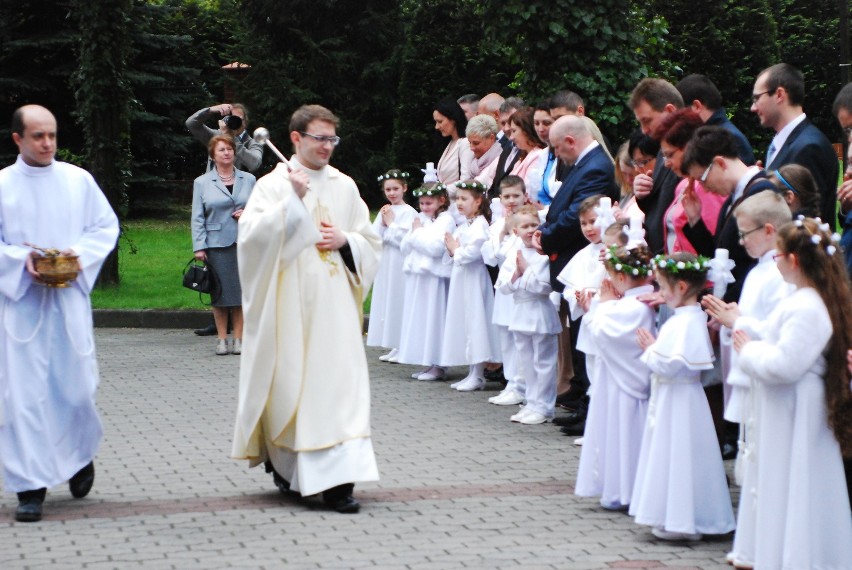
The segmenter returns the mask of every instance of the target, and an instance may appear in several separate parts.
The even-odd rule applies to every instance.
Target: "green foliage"
[[[486,24],[496,19],[481,3],[468,0],[410,0],[403,3],[404,31],[400,36],[400,70],[398,83],[392,86],[397,94],[394,100],[393,154],[395,162],[379,168],[377,172],[392,166],[417,173],[428,162],[437,162],[446,144],[435,132],[432,117],[434,106],[443,97],[474,93],[482,95],[494,91],[508,95],[507,86],[519,67],[510,62],[510,50],[501,42],[491,41],[485,37]]]
[[[236,52],[239,60],[253,65],[244,83],[241,97],[252,106],[255,126],[265,124],[270,131],[272,139],[283,152],[287,152],[289,136],[287,126],[291,114],[298,106],[308,103],[323,104],[341,117],[340,135],[343,141],[335,152],[334,163],[356,180],[367,198],[377,198],[376,174],[388,168],[390,160],[388,148],[393,126],[391,109],[395,106],[399,67],[396,51],[402,35],[399,4],[393,0],[376,0],[358,3],[339,0],[292,0],[283,10],[280,2],[273,0],[244,0],[240,5],[240,15],[248,28]]]

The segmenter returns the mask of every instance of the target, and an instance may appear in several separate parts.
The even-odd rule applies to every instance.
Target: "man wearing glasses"
[[[263,463],[281,492],[307,496],[322,493],[326,505],[342,513],[356,513],[360,506],[352,496],[354,483],[379,479],[370,434],[370,391],[367,364],[362,338],[362,304],[377,270],[382,242],[370,224],[369,211],[352,179],[328,164],[340,139],[336,133],[338,118],[322,105],[304,105],[293,114],[289,128],[295,155],[259,180],[241,217],[238,244],[245,325],[238,405],[232,454],[235,459],[249,459],[251,467]]]
[[[758,115],[761,125],[775,131],[775,135],[769,147],[764,165],[768,171],[775,170],[786,164],[798,164],[807,168],[815,178],[821,196],[820,215],[823,220],[835,220],[837,195],[838,166],[837,157],[828,138],[808,120],[803,110],[805,87],[802,73],[789,64],[779,63],[764,70],[758,75],[753,88],[751,111]]]

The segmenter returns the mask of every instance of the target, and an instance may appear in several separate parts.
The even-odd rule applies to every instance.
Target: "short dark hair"
[[[704,168],[708,167],[716,156],[722,156],[728,158],[738,158],[736,140],[731,132],[721,126],[703,126],[696,130],[691,140],[686,146],[682,160],[681,171],[685,172],[695,164]]]
[[[552,95],[549,101],[549,109],[565,108],[572,112],[576,113],[579,109],[580,106],[584,106],[584,101],[578,94],[570,90],[566,89],[558,91]]]
[[[470,104],[479,102],[481,98],[478,94],[471,93],[460,96],[457,100],[457,103],[460,105],[464,103]]]
[[[11,133],[16,133],[20,136],[23,136],[25,128],[24,121],[24,114],[23,107],[18,107],[14,112],[12,116],[11,125]]]
[[[634,151],[638,148],[645,156],[657,156],[660,149],[660,142],[642,132],[643,131],[637,129],[631,135],[628,142],[628,156],[632,159]]]
[[[770,93],[774,93],[779,87],[783,87],[788,95],[788,99],[791,105],[801,106],[804,101],[805,90],[804,77],[801,71],[789,64],[785,63],[779,63],[763,70],[757,77],[766,76],[766,88]]]
[[[653,135],[654,140],[664,141],[673,146],[682,149],[686,146],[697,129],[703,126],[703,122],[698,114],[690,108],[686,107],[665,115]]]
[[[519,187],[523,193],[526,193],[526,186],[523,178],[519,177],[520,176],[510,174],[502,178],[499,184],[500,194],[504,188]]]
[[[313,104],[309,105],[303,105],[296,110],[291,117],[289,124],[289,132],[304,132],[307,128],[309,124],[315,120],[325,121],[331,123],[336,127],[339,125],[339,118],[333,114],[330,110],[320,105]]]
[[[640,81],[631,93],[629,100],[629,108],[636,109],[642,101],[647,102],[653,110],[660,112],[663,111],[668,104],[672,104],[677,108],[682,108],[684,104],[683,98],[676,88],[666,80],[658,78],[645,78]]]
[[[549,112],[551,108],[550,105],[552,99],[546,99],[539,101],[536,105],[534,109],[536,111],[545,111]]]
[[[502,114],[508,113],[512,111],[516,111],[526,106],[525,102],[521,98],[517,97],[507,97],[499,107],[499,113]]]
[[[436,103],[434,110],[446,117],[454,123],[457,133],[459,137],[464,137],[466,132],[467,119],[462,108],[454,98],[450,97],[445,97]]]
[[[836,117],[842,108],[848,112],[852,112],[852,82],[845,85],[839,92],[834,100],[832,110],[833,113]]]
[[[698,100],[709,110],[714,111],[718,109],[722,106],[722,96],[716,85],[706,76],[701,74],[690,74],[677,83],[676,88],[681,95],[686,106],[690,106],[693,101]]]

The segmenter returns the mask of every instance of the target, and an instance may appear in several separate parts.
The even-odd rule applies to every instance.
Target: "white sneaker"
[[[754,567],[752,563],[743,562],[739,560],[734,552],[730,552],[726,554],[726,562],[730,565],[737,569],[752,570]]]
[[[510,417],[510,421],[515,422],[520,422],[527,415],[534,412],[523,407],[515,414]]]
[[[472,377],[468,377],[461,382],[456,385],[455,388],[458,391],[463,392],[480,390],[484,389],[486,382],[484,378]]]
[[[379,356],[379,360],[384,361],[391,361],[392,358],[396,358],[396,357],[398,353],[398,349],[394,347],[391,351],[383,355]]]
[[[683,541],[694,542],[702,540],[702,533],[687,533],[668,531],[662,528],[654,527],[651,532],[658,539],[670,541]]]
[[[526,425],[535,425],[544,423],[548,421],[548,418],[541,414],[535,411],[529,410],[527,414],[520,418],[519,423]]]
[[[418,379],[419,376],[431,370],[431,367],[428,367],[411,374],[411,378],[414,379]]]
[[[436,366],[429,369],[425,372],[419,375],[417,379],[421,381],[430,381],[442,379],[445,377],[445,370],[441,367]]]
[[[242,344],[241,339],[234,339],[231,354],[238,355],[240,355],[242,351]]]
[[[525,398],[513,390],[507,389],[509,390],[504,390],[496,396],[489,398],[489,402],[496,405],[507,406],[521,404]]]
[[[584,437],[579,437],[581,438],[578,438],[573,441],[573,445],[578,446],[582,446],[584,441]]]
[[[218,339],[216,348],[215,353],[217,355],[226,355],[229,353],[227,339]]]

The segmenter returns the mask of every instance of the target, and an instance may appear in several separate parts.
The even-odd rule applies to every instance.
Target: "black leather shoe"
[[[724,442],[721,447],[721,451],[723,460],[727,460],[736,459],[738,450],[736,445],[729,442]]]
[[[552,421],[553,424],[557,426],[572,426],[578,424],[586,419],[586,413],[581,410],[577,410],[566,415],[554,418]]]
[[[74,498],[82,498],[88,495],[93,486],[95,475],[94,463],[92,461],[76,473],[69,481],[69,488],[71,493]]]
[[[495,381],[506,382],[504,375],[504,370],[502,366],[493,370],[485,370],[483,375],[486,380],[491,381]]]
[[[43,511],[42,506],[46,493],[46,488],[22,492],[17,494],[19,502],[15,515],[15,520],[19,522],[37,522],[41,520]]]
[[[569,426],[564,426],[560,428],[561,433],[568,436],[581,436],[584,434],[585,426],[585,420],[577,424]]]
[[[340,513],[347,514],[353,514],[359,512],[360,504],[356,501],[352,495],[354,488],[354,484],[344,484],[327,490],[323,492],[323,500],[325,504]]]
[[[217,334],[217,330],[215,324],[211,324],[206,327],[194,330],[194,334],[201,336],[213,336]]]

